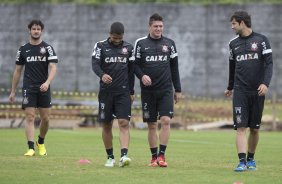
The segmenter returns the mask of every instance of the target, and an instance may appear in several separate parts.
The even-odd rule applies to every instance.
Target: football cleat
[[[153,167],[157,167],[158,166],[157,159],[158,158],[152,158],[152,159],[149,165],[147,166]]]
[[[167,167],[168,165],[166,161],[165,162],[165,158],[164,155],[160,155],[159,157],[158,155],[157,162],[160,167]]]
[[[35,153],[34,149],[30,149],[23,155],[26,156],[34,156],[35,154]]]
[[[115,161],[114,159],[110,158],[108,158],[104,166],[107,167],[114,167]]]
[[[119,163],[119,167],[129,166],[131,161],[131,159],[126,156],[128,155],[125,155],[121,157]]]
[[[37,148],[38,146],[39,154],[39,155],[44,156],[48,155],[47,154],[47,152],[44,144],[40,144],[37,142],[36,141]]]
[[[247,170],[247,166],[246,165],[244,162],[240,162],[236,168],[233,170],[236,172],[243,172]]]
[[[256,164],[254,160],[250,160],[249,162],[248,160],[246,165],[248,170],[256,170]]]

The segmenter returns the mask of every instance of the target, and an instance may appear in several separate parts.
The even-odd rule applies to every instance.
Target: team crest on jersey
[[[162,45],[162,51],[164,52],[168,52],[168,46],[166,45]]]
[[[124,54],[128,54],[128,49],[125,47],[122,48],[122,53]]]
[[[45,47],[40,47],[40,52],[41,54],[45,54],[46,52],[46,51]]]
[[[23,100],[23,104],[28,104],[29,103],[28,98],[29,97],[24,97]]]
[[[256,44],[255,42],[251,44],[251,49],[252,51],[256,51],[258,48],[257,42]]]

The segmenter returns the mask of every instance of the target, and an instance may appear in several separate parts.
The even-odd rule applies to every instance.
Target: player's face
[[[110,34],[110,42],[115,45],[118,45],[122,43],[123,39],[123,34],[119,35],[119,34],[112,33],[114,34]]]
[[[30,35],[32,39],[36,40],[40,39],[42,32],[41,26],[37,25],[33,25],[30,30]]]
[[[231,27],[236,34],[239,35],[237,34],[241,35],[242,31],[242,22],[240,25],[239,22],[237,22],[234,18],[231,22]]]
[[[161,38],[163,31],[163,22],[161,21],[153,21],[151,25],[149,25],[149,33],[152,38],[156,39]]]

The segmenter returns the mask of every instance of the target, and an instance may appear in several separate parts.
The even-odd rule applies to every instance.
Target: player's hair
[[[28,29],[31,30],[31,27],[34,25],[39,25],[43,31],[44,27],[44,25],[41,20],[35,20],[37,19],[33,20],[28,24]]]
[[[112,24],[110,28],[110,33],[113,34],[121,35],[124,34],[124,25],[120,22],[116,22],[112,23]]]
[[[159,13],[154,13],[154,14],[150,16],[149,21],[149,25],[152,25],[152,22],[155,21],[163,21],[163,17],[158,14]]]
[[[233,15],[231,16],[230,21],[234,20],[233,19],[240,24],[243,21],[249,29],[250,27],[251,29],[251,16],[248,14],[249,13],[243,10],[237,10],[239,11],[235,11]]]

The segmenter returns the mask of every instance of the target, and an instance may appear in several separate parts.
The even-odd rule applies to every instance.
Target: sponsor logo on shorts
[[[101,120],[102,119],[105,119],[105,114],[103,110],[100,115]]]
[[[236,115],[236,121],[239,125],[242,121],[241,118],[241,115]]]
[[[24,97],[23,100],[23,104],[28,104],[29,103],[28,98],[29,97]]]
[[[144,111],[144,112],[143,116],[145,120],[146,119],[150,118],[150,114],[149,111]]]
[[[235,107],[235,113],[237,114],[241,114],[241,107]]]

